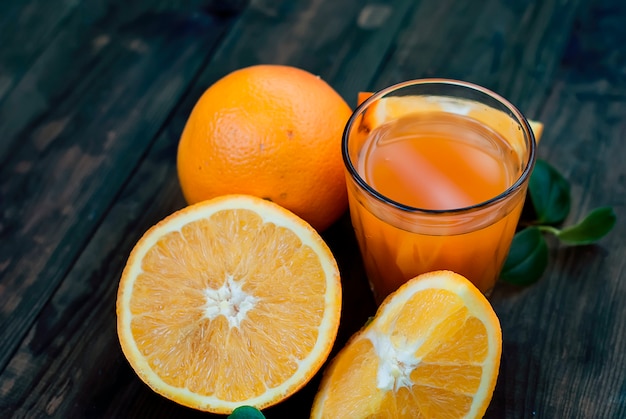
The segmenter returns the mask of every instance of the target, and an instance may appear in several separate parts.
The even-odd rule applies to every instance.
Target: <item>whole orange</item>
[[[188,119],[179,143],[177,159],[178,176],[185,199],[191,204],[221,195],[232,194],[248,194],[270,200],[290,210],[321,231],[331,225],[347,208],[347,196],[341,150],[341,138],[344,127],[351,113],[351,109],[337,92],[322,79],[302,69],[280,65],[256,65],[232,72],[211,85],[198,100]]]

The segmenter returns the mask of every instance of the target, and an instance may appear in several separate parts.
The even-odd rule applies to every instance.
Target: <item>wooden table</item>
[[[487,418],[625,418],[626,414],[626,156],[626,3],[620,0],[488,0],[481,2],[466,0],[250,0],[126,1],[118,0],[2,0],[0,8],[0,417],[111,418],[208,417],[159,397],[138,379],[122,355],[116,335],[115,300],[119,276],[131,248],[147,228],[183,205],[174,162],[179,135],[195,101],[210,84],[232,70],[256,63],[285,63],[320,74],[353,106],[358,91],[376,89],[406,79],[437,76],[468,80],[488,87],[507,97],[528,116],[547,124],[539,152],[572,182],[573,204],[569,224],[601,204],[613,206],[619,220],[614,230],[596,245],[569,248],[550,241],[550,266],[539,283],[522,289],[499,283],[490,299],[502,322],[504,345],[500,376]],[[340,347],[374,310],[347,215],[324,234],[341,267],[344,289],[344,316],[336,347]],[[294,397],[265,412],[268,417],[306,418],[319,375]]]

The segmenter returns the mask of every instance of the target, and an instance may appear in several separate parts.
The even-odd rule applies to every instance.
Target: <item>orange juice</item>
[[[488,294],[494,286],[507,255],[525,199],[528,176],[534,160],[534,143],[527,127],[500,110],[489,109],[462,100],[455,109],[480,109],[474,118],[471,112],[452,112],[421,100],[414,103],[427,103],[430,108],[391,119],[370,130],[363,121],[363,115],[354,115],[344,134],[344,159],[346,163],[351,218],[370,284],[378,302],[409,279],[421,273],[442,269],[451,270],[466,276],[484,293]],[[497,123],[488,125],[493,118]]]
[[[362,148],[358,171],[371,186],[389,199],[413,207],[431,210],[447,210],[472,206],[488,200],[504,192],[515,180],[518,175],[514,150],[502,136],[468,117],[440,112],[430,112],[406,116],[376,128],[369,135]]]

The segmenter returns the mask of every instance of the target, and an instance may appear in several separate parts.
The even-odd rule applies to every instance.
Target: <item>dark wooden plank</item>
[[[98,21],[110,11],[108,7],[115,7],[115,2],[108,0],[95,0],[88,5],[82,2],[59,0],[47,1],[33,0],[24,2],[18,1],[3,2],[4,9],[0,14],[2,18],[0,37],[0,67],[0,155],[0,161],[4,160],[18,141],[20,132],[31,122],[50,108],[54,108],[66,90],[73,88],[88,71],[99,51],[109,38],[105,32],[98,38],[94,37],[92,23]],[[92,38],[96,41],[92,48],[80,50],[84,43],[85,38]]]
[[[3,256],[1,267],[3,291],[0,295],[0,340],[4,343],[0,349],[0,368],[4,366],[44,304],[58,286],[102,216],[144,154],[211,51],[211,47],[220,37],[228,22],[201,13],[176,15],[163,14],[147,14],[126,26],[102,48],[96,60],[82,79],[48,114],[32,127],[21,146],[1,169],[0,199],[3,203],[0,226],[0,252]],[[99,34],[84,40],[83,48],[90,49]]]
[[[229,34],[201,77],[200,83],[205,87],[230,71],[250,65],[262,63],[272,63],[293,65],[319,75],[333,86],[352,107],[356,102],[356,93],[367,86],[385,60],[385,52],[393,46],[394,39],[408,13],[417,4],[412,0],[390,0],[383,3],[374,0],[360,1],[327,1],[323,0],[294,2],[284,1],[253,0],[243,17]]]
[[[626,418],[626,354],[626,306],[626,267],[624,262],[626,229],[626,169],[624,165],[623,134],[626,130],[626,80],[621,69],[626,61],[626,48],[620,40],[625,37],[626,5],[620,2],[604,0],[590,3],[579,10],[564,57],[540,116],[548,123],[539,154],[557,167],[572,184],[573,205],[567,224],[576,222],[593,208],[604,205],[613,205],[619,221],[612,232],[597,245],[580,247],[567,247],[551,241],[552,252],[549,270],[538,284],[522,290],[504,286],[497,288],[492,300],[503,322],[504,346],[503,365],[494,405],[509,417],[585,417]]]
[[[438,77],[466,80],[487,87],[508,98],[530,117],[538,117],[541,105],[549,92],[554,73],[566,44],[580,0],[570,2],[566,5],[554,0],[542,2],[489,0],[478,5],[470,2],[441,1],[420,3],[397,42],[395,53],[389,57],[372,87],[376,89],[413,78]]]
[[[115,303],[118,279],[128,254],[137,239],[136,232],[144,231],[158,220],[184,205],[177,182],[174,162],[178,135],[168,128],[160,137],[127,187],[116,202],[51,300],[46,304],[33,328],[0,377],[3,384],[0,400],[0,411],[12,411],[15,415],[44,413],[58,417],[124,417],[127,405],[109,405],[109,398],[115,395],[135,398],[140,390],[148,390],[136,385],[134,377],[119,348],[116,331]]]
[[[19,80],[24,71],[32,62],[34,57],[40,54],[63,21],[79,6],[79,2],[68,0],[53,0],[49,1],[29,0],[24,1],[16,0],[7,0],[0,3],[0,43],[3,47],[0,50],[0,103],[11,89]]]
[[[20,134],[35,120],[57,106],[59,101],[78,85],[99,59],[102,49],[128,25],[133,25],[138,17],[146,13],[189,13],[195,10],[204,11],[212,14],[227,15],[243,8],[245,0],[230,1],[218,0],[188,0],[181,2],[170,0],[139,1],[109,0],[74,1],[62,0],[39,0],[19,1],[7,0],[0,5],[0,88],[0,162],[11,156],[11,150],[19,142]],[[91,48],[86,48],[85,39],[92,40]]]

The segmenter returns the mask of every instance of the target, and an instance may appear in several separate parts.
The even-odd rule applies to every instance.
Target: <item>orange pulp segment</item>
[[[352,337],[324,371],[324,376],[314,402],[311,418],[320,418],[479,418],[484,414],[490,402],[497,379],[501,354],[502,340],[499,319],[482,293],[463,277],[450,271],[436,271],[421,275],[407,282],[384,300],[372,321]]]
[[[169,216],[146,232],[133,249],[121,277],[117,299],[118,335],[123,352],[138,376],[156,392],[182,405],[216,413],[229,413],[240,405],[251,405],[260,409],[279,402],[306,384],[326,360],[336,337],[341,309],[341,287],[337,265],[328,247],[311,226],[284,208],[256,197],[235,195],[221,197],[189,206]]]

